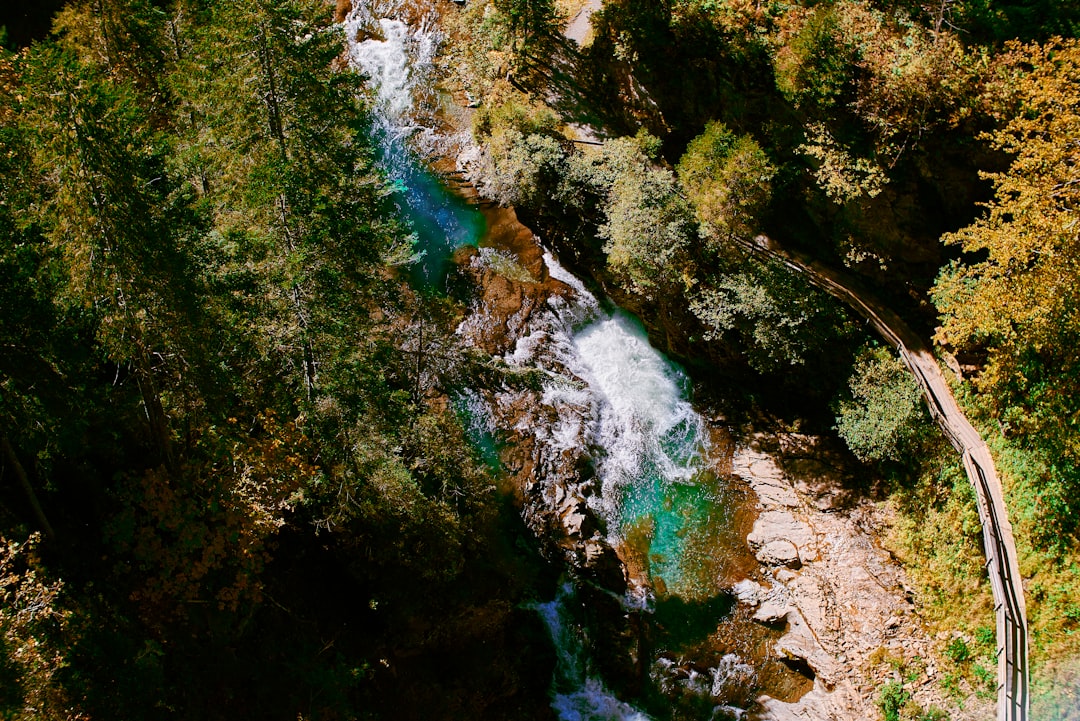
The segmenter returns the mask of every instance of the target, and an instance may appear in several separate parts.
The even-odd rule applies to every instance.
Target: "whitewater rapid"
[[[395,189],[394,198],[399,210],[410,222],[415,253],[410,275],[419,287],[445,292],[453,252],[460,247],[477,243],[486,228],[483,216],[460,197],[447,192],[421,159],[438,148],[441,138],[430,117],[426,117],[417,109],[437,106],[435,58],[443,38],[430,17],[414,28],[397,19],[373,16],[366,3],[356,3],[344,23],[351,65],[365,75],[372,91],[373,129],[377,144],[377,161]]]
[[[670,592],[681,589],[686,544],[706,503],[683,507],[679,500],[695,489],[710,446],[705,423],[690,403],[690,384],[684,372],[649,345],[646,331],[634,317],[599,300],[548,251],[543,255],[549,276],[565,284],[570,292],[551,294],[547,308],[533,316],[503,360],[509,368],[540,370],[545,378],[539,398],[556,420],[547,427],[525,429],[555,457],[565,450],[582,451],[593,463],[598,492],[586,499],[591,510],[602,520],[612,547],[624,542],[628,528],[646,521],[653,529],[650,573]],[[415,229],[421,281],[437,287],[444,279],[452,249],[481,241],[483,226],[469,209],[432,178],[416,154],[431,146],[431,130],[418,117],[417,106],[430,102],[440,36],[429,22],[415,29],[396,19],[376,17],[361,3],[346,20],[351,62],[368,78],[373,92],[374,121],[383,168],[398,187],[399,205]],[[591,670],[584,643],[585,633],[566,612],[575,591],[568,583],[551,601],[533,606],[547,626],[559,659],[552,687],[552,707],[563,721],[647,721],[648,715],[613,696]],[[511,392],[464,390],[459,397],[485,458],[497,465],[495,410],[489,403],[512,403]],[[625,601],[626,608],[648,609],[654,597],[649,584],[633,584]],[[729,669],[719,667],[691,680],[701,694],[712,694]],[[724,663],[736,668],[742,662],[734,655]]]

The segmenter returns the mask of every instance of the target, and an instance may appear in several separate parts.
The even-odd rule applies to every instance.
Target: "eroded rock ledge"
[[[882,684],[901,678],[897,666],[905,668],[914,699],[924,707],[949,706],[939,690],[930,639],[913,603],[914,594],[901,567],[877,541],[888,522],[887,512],[867,499],[844,492],[828,454],[813,436],[757,436],[735,453],[731,471],[745,480],[759,497],[760,514],[746,542],[768,572],[766,582],[741,581],[734,590],[740,602],[753,608],[754,620],[787,628],[774,651],[796,665],[805,664],[814,675],[814,688],[797,702],[785,703],[766,697],[759,698],[761,709],[753,718],[783,721],[798,719],[841,721],[878,718],[876,702]],[[972,719],[991,718],[993,709],[969,706],[953,718]]]

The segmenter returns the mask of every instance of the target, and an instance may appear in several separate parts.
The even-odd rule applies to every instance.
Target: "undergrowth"
[[[888,502],[895,515],[893,525],[885,541],[890,550],[900,559],[917,589],[917,602],[937,645],[941,663],[938,683],[959,709],[971,710],[972,703],[991,703],[996,697],[997,670],[994,604],[986,574],[975,494],[953,449],[942,439],[923,455],[911,481],[894,480]],[[1048,511],[1038,491],[1040,480],[1050,471],[1040,459],[1023,447],[1022,439],[1007,438],[986,424],[980,429],[988,443],[1002,481],[1015,538],[1026,598],[1031,672],[1032,718],[1054,721],[1079,721],[1080,713],[1080,543],[1070,534],[1048,533],[1044,519]],[[884,688],[878,702],[887,719],[897,696]]]

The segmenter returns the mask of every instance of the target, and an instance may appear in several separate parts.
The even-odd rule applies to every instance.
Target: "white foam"
[[[556,649],[556,666],[552,706],[561,721],[650,721],[649,717],[637,709],[614,696],[601,681],[589,674],[585,657],[581,632],[568,616],[566,605],[573,596],[573,587],[569,582],[561,586],[552,602],[533,604],[547,628]]]
[[[366,75],[374,92],[374,118],[382,146],[387,155],[405,157],[409,151],[406,145],[411,144],[419,151],[439,142],[432,124],[418,117],[419,109],[434,104],[436,67],[435,60],[442,38],[432,17],[427,18],[417,27],[412,27],[400,20],[389,17],[375,17],[373,9],[358,1],[344,22],[351,64]],[[356,43],[357,33],[363,29],[373,36]],[[375,8],[380,12],[393,13],[398,9],[392,2],[389,7]]]
[[[710,669],[712,680],[710,691],[712,696],[720,697],[725,694],[727,685],[743,688],[751,685],[756,679],[756,673],[753,667],[735,654],[729,653],[724,656],[716,667]]]
[[[649,721],[650,717],[626,703],[621,701],[609,692],[599,680],[590,678],[586,680],[581,689],[571,693],[556,695],[551,705],[562,721]]]
[[[687,399],[687,380],[682,373],[649,345],[646,334],[627,314],[616,312],[589,325],[574,337],[575,357],[572,365],[598,399],[599,415],[596,443],[602,450],[598,471],[603,491],[599,509],[608,519],[610,528],[617,529],[620,512],[618,501],[621,487],[647,482],[648,474],[659,474],[663,482],[690,482],[703,465],[703,451],[708,443],[703,421]]]

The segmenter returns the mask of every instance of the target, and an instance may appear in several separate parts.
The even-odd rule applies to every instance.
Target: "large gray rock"
[[[747,538],[748,544],[760,562],[772,566],[786,566],[796,569],[817,558],[816,535],[810,526],[798,520],[788,510],[767,510],[760,514]]]

